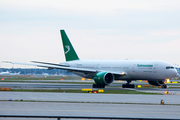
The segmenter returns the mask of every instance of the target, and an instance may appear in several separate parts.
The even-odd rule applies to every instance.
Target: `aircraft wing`
[[[78,72],[87,73],[94,74],[94,75],[99,72],[102,72],[102,70],[89,69],[83,68],[79,68],[67,66],[58,64],[48,63],[43,62],[39,62],[31,61],[35,63],[22,63],[14,62],[6,61],[2,61],[2,62],[14,64],[24,65],[28,65],[40,67],[44,67],[49,69],[49,70],[53,69],[57,69],[68,70],[70,72]],[[125,75],[127,74],[123,72],[121,73],[110,71],[106,71],[111,73],[112,73],[112,74],[120,76]],[[37,64],[37,63],[41,63],[42,64]]]

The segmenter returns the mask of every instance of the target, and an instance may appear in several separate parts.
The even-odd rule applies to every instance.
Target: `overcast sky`
[[[59,30],[64,28],[80,59],[156,59],[166,61],[175,64],[180,64],[180,0],[0,0],[0,61],[26,62],[27,63],[33,60],[59,63],[65,61]],[[12,67],[11,65],[1,63],[0,67]],[[20,66],[14,65],[13,67],[18,67]]]

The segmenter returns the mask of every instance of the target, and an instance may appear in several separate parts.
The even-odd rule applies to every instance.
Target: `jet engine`
[[[113,74],[106,72],[99,72],[97,73],[96,73],[94,77],[94,82],[95,80],[96,84],[104,85],[108,85],[112,83],[114,79],[114,78]]]

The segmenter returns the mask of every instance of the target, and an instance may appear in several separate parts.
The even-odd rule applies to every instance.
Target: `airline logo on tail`
[[[67,48],[67,52],[66,50],[65,53],[66,55],[70,50],[70,46],[69,45],[65,45],[65,47]]]
[[[66,60],[67,61],[79,60],[79,59],[70,41],[69,40],[69,39],[66,34],[64,30],[60,30],[61,38],[62,38],[62,42],[64,50],[64,52]]]

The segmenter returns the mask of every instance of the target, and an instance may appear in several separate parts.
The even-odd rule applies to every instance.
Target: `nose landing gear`
[[[160,87],[165,88],[167,88],[167,86],[168,85],[164,84]]]

